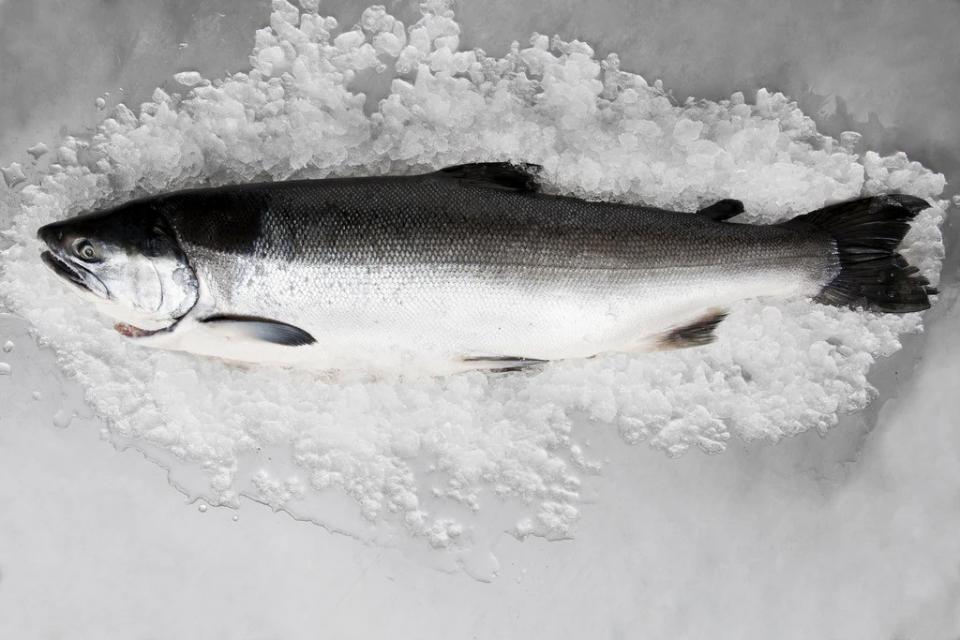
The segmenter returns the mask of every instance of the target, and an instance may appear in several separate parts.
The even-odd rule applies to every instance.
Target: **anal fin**
[[[226,314],[218,314],[204,318],[200,322],[211,327],[222,333],[226,338],[258,341],[287,346],[304,346],[317,342],[309,333],[293,325],[261,317]]]
[[[547,360],[514,356],[470,356],[461,358],[463,362],[468,363],[479,369],[489,369],[494,372],[504,372],[519,371],[532,366],[541,365],[547,363]]]
[[[711,309],[706,313],[690,323],[670,329],[659,338],[658,345],[661,350],[668,350],[708,345],[716,340],[715,329],[728,315],[725,310],[717,309]]]

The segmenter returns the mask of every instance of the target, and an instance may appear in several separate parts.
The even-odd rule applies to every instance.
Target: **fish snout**
[[[62,244],[64,236],[63,226],[58,223],[53,223],[40,227],[37,232],[37,238],[46,244],[49,248],[54,249],[60,248]]]

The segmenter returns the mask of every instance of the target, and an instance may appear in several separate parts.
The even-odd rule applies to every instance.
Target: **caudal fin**
[[[925,200],[911,196],[893,194],[866,198],[835,204],[795,218],[783,224],[790,226],[811,226],[830,235],[835,242],[840,271],[820,292],[814,299],[820,303],[894,313],[922,311],[930,307],[929,296],[936,293],[927,280],[895,250],[909,229],[909,221],[929,205]]]

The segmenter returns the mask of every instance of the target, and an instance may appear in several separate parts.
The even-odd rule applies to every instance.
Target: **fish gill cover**
[[[615,54],[598,61],[589,45],[534,34],[528,47],[513,46],[503,58],[458,49],[460,27],[444,2],[426,2],[419,22],[408,28],[380,7],[369,7],[353,29],[341,30],[333,18],[318,15],[318,2],[301,0],[301,8],[275,0],[269,26],[257,32],[250,71],[208,81],[195,72],[177,75],[187,93],[173,96],[158,89],[138,114],[119,104],[90,137],[62,139],[54,164],[4,201],[14,243],[3,255],[0,295],[56,349],[61,363],[85,388],[87,400],[105,420],[110,440],[137,448],[170,467],[173,482],[214,504],[238,506],[241,494],[351,535],[375,539],[421,538],[452,553],[475,546],[479,522],[518,536],[568,537],[580,513],[584,478],[603,469],[589,445],[590,432],[616,430],[625,445],[643,442],[674,457],[692,448],[722,452],[731,438],[776,440],[811,429],[828,430],[842,413],[862,409],[875,393],[867,377],[872,362],[901,348],[898,335],[921,330],[920,314],[879,315],[794,301],[740,303],[720,328],[718,342],[702,348],[650,355],[616,355],[550,364],[538,372],[505,375],[476,372],[435,379],[338,382],[276,368],[238,368],[215,360],[146,349],[115,334],[110,322],[44,272],[34,234],[37,227],[107,203],[183,187],[264,179],[416,173],[459,163],[504,160],[540,163],[548,188],[556,192],[690,210],[728,196],[745,201],[748,222],[774,223],[839,200],[894,191],[926,198],[933,204],[916,218],[901,252],[936,285],[942,256],[943,178],[899,153],[885,157],[869,151],[862,155],[826,136],[786,97],[760,89],[752,105],[739,92],[720,102],[690,100],[678,105],[656,84],[621,69]],[[384,84],[393,79],[379,105],[363,91]]]

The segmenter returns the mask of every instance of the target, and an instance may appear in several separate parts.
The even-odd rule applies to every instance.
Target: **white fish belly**
[[[656,349],[658,338],[671,329],[694,321],[711,309],[725,307],[740,299],[762,296],[814,295],[823,283],[813,282],[801,270],[785,268],[672,267],[667,269],[566,274],[556,272],[524,274],[521,269],[505,277],[461,267],[394,266],[374,268],[337,265],[311,267],[261,263],[239,271],[232,288],[203,287],[197,309],[171,335],[152,341],[158,346],[236,360],[340,371],[390,371],[444,373],[492,365],[473,360],[508,357],[547,360],[586,357],[606,352]],[[226,313],[264,317],[294,325],[309,332],[317,341],[314,345],[294,347],[245,340],[196,321],[199,315]]]

